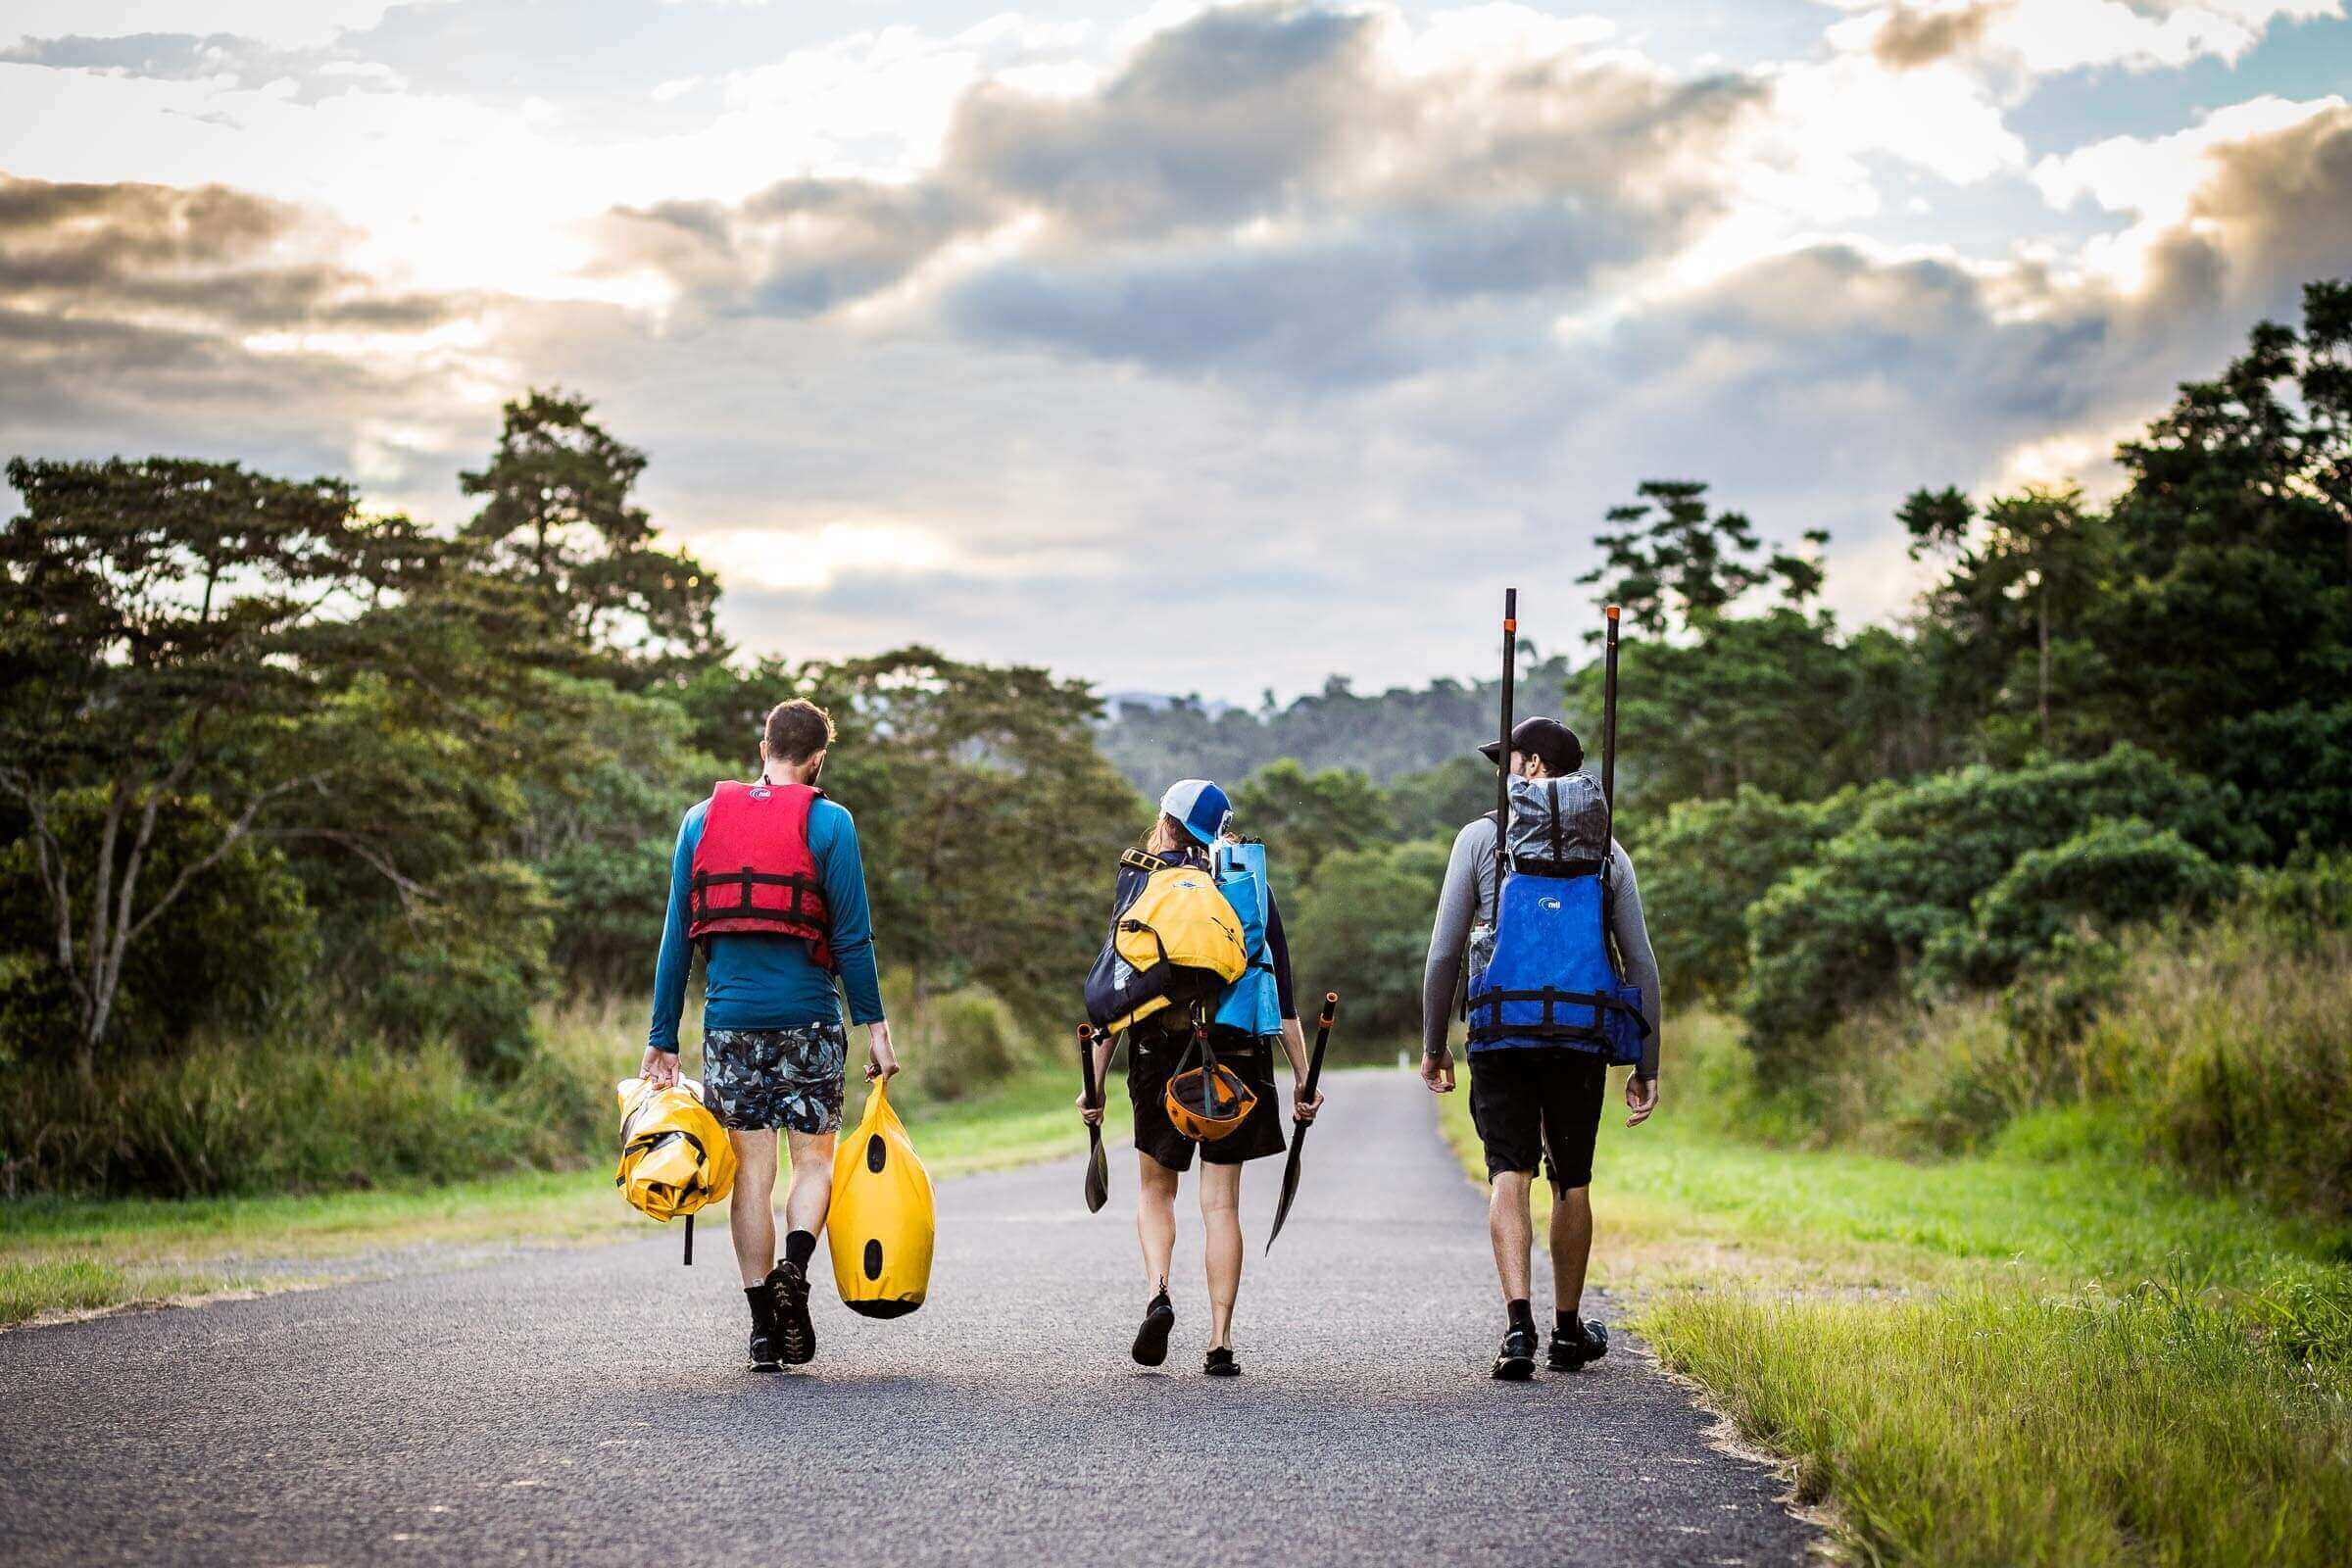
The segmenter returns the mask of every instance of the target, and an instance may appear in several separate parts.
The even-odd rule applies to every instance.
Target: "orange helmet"
[[[1171,1074],[1162,1099],[1170,1123],[1185,1137],[1199,1143],[1216,1142],[1240,1128],[1258,1103],[1256,1094],[1231,1069],[1217,1062],[1207,1042],[1205,1025],[1197,1020],[1191,1048],[1185,1058],[1190,1061],[1193,1050],[1199,1050],[1202,1065]]]

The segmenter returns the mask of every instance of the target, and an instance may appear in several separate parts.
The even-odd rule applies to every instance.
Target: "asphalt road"
[[[755,1376],[739,1359],[747,1320],[721,1234],[703,1235],[693,1270],[679,1268],[674,1227],[625,1247],[523,1254],[494,1265],[0,1334],[0,1561],[98,1563],[1059,1563],[1174,1568],[1193,1563],[1766,1564],[1800,1560],[1810,1534],[1779,1505],[1771,1475],[1706,1446],[1707,1419],[1624,1343],[1589,1371],[1504,1386],[1487,1376],[1499,1326],[1479,1197],[1445,1153],[1417,1080],[1388,1073],[1335,1075],[1298,1206],[1272,1257],[1260,1257],[1280,1162],[1255,1164],[1244,1194],[1250,1246],[1235,1337],[1246,1376],[1228,1382],[1199,1375],[1205,1323],[1197,1217],[1180,1208],[1175,1347],[1159,1373],[1135,1368],[1125,1350],[1145,1299],[1132,1231],[1133,1154],[1113,1154],[1111,1207],[1085,1213],[1076,1159],[945,1184],[931,1300],[893,1323],[853,1317],[819,1280],[819,1358],[803,1372]]]

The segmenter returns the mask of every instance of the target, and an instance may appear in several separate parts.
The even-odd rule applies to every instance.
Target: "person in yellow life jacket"
[[[1204,1005],[1215,1063],[1236,1076],[1254,1101],[1236,1128],[1197,1145],[1200,1118],[1184,1112],[1182,1072],[1193,1043],[1193,1008],[1164,1006],[1126,1030],[1127,1074],[1140,1177],[1137,1225],[1146,1278],[1153,1292],[1131,1350],[1136,1363],[1153,1367],[1164,1361],[1175,1317],[1169,1288],[1178,1186],[1198,1148],[1202,1164],[1200,1195],[1210,1323],[1203,1372],[1211,1376],[1239,1375],[1231,1328],[1244,1258],[1239,1204],[1243,1164],[1286,1150],[1272,1069],[1272,1044],[1278,1038],[1293,1069],[1295,1120],[1312,1121],[1325,1097],[1303,1097],[1308,1061],[1295,1002],[1289,955],[1278,907],[1264,879],[1262,848],[1227,836],[1231,803],[1214,782],[1183,779],[1163,796],[1158,820],[1140,848],[1122,863],[1111,916],[1116,923],[1149,879],[1149,863],[1191,865],[1221,874],[1247,864],[1257,881],[1263,927],[1244,976]],[[1105,1031],[1094,1049],[1093,1081],[1101,1085],[1117,1038]],[[1078,1108],[1088,1124],[1101,1125],[1103,1107],[1081,1097]],[[1178,1111],[1189,1131],[1169,1111],[1171,1077],[1178,1078]]]
[[[721,782],[684,816],[673,857],[671,886],[657,969],[651,1027],[639,1075],[660,1088],[678,1081],[678,1031],[693,951],[705,954],[704,1079],[706,1100],[735,1149],[738,1164],[729,1224],[752,1321],[748,1354],[756,1370],[808,1362],[816,1350],[807,1273],[828,1209],[835,1137],[842,1116],[847,1042],[841,1018],[841,994],[846,991],[852,1021],[867,1028],[867,1079],[886,1080],[900,1070],[880,998],[862,865],[852,815],[817,788],[835,729],[824,710],[796,698],[765,715],[757,782]],[[779,1129],[785,1134],[792,1170],[783,1256],[777,1259],[773,1203]]]

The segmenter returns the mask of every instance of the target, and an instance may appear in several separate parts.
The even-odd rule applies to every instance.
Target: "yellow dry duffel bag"
[[[621,1111],[622,1150],[614,1181],[631,1206],[661,1222],[683,1214],[686,1218],[684,1262],[692,1264],[694,1210],[729,1196],[738,1166],[730,1140],[701,1098],[699,1085],[687,1079],[666,1090],[656,1090],[638,1077],[616,1085]]]
[[[858,1125],[839,1141],[834,1158],[830,1204],[826,1224],[832,1267],[843,1303],[861,1315],[887,1319],[915,1311],[926,1298],[934,1248],[935,1202],[932,1179],[914,1152],[904,1125],[889,1105],[884,1083],[875,1083]]]

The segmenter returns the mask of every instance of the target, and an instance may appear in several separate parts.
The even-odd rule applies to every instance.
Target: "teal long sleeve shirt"
[[[705,1029],[771,1029],[841,1020],[835,978],[810,959],[808,945],[799,939],[758,934],[720,934],[710,939],[706,969]],[[884,1019],[873,952],[870,913],[858,837],[851,813],[833,801],[813,802],[808,820],[809,847],[824,888],[833,956],[854,1023],[866,1024]],[[657,967],[649,1045],[675,1054],[693,952],[687,933],[693,863],[710,803],[705,800],[685,812],[673,855],[667,909]]]

